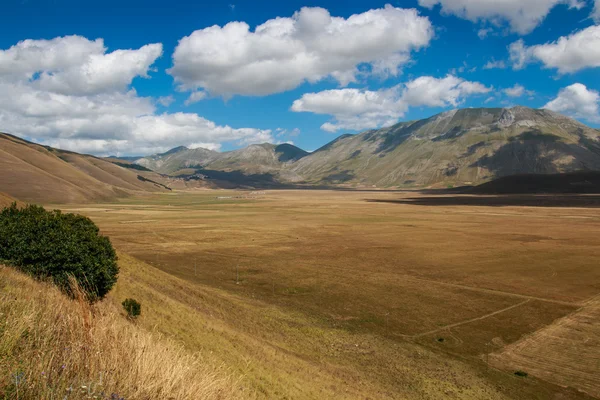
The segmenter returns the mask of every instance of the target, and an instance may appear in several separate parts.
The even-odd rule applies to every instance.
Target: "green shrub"
[[[522,377],[526,377],[529,375],[525,372],[520,370],[516,370],[514,374],[517,376]]]
[[[138,317],[141,313],[141,304],[134,299],[130,298],[126,298],[122,303],[123,307],[127,313],[127,315],[130,319],[134,319]]]
[[[13,266],[39,279],[50,279],[68,294],[73,295],[70,279],[74,278],[79,286],[92,302],[105,296],[116,282],[118,273],[117,256],[108,238],[100,235],[98,227],[88,218],[73,214],[65,214],[57,210],[50,212],[39,206],[32,205],[19,209],[16,204],[0,211],[0,261]]]

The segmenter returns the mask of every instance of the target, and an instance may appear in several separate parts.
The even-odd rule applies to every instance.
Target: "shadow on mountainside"
[[[274,175],[270,173],[258,174],[246,174],[241,171],[223,171],[203,169],[197,169],[195,173],[190,175],[180,175],[176,177],[187,181],[200,180],[212,183],[221,188],[293,188],[293,185],[284,184],[278,181]]]
[[[510,139],[509,143],[502,146],[490,155],[485,155],[469,166],[483,168],[490,172],[491,176],[500,177],[526,173],[533,174],[555,174],[567,171],[588,170],[600,170],[600,162],[597,158],[600,154],[600,144],[589,139],[584,136],[580,136],[579,143],[566,143],[559,137],[552,134],[544,133],[539,130],[532,130]],[[462,157],[474,154],[479,147],[486,146],[478,143],[470,148]],[[566,156],[571,156],[571,160]]]
[[[516,206],[531,207],[564,207],[587,208],[600,208],[600,195],[512,195],[482,196],[454,195],[452,196],[426,197],[419,197],[395,200],[369,199],[365,201],[375,203],[388,203],[406,205],[433,206],[475,206],[498,207]]]

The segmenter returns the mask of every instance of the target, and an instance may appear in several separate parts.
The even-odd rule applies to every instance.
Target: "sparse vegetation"
[[[529,375],[525,372],[520,370],[516,370],[514,374],[517,376],[522,377],[526,377]]]
[[[0,260],[21,270],[38,279],[50,279],[65,292],[72,295],[71,281],[73,277],[91,302],[97,300],[105,296],[117,280],[118,270],[116,254],[109,239],[99,234],[99,229],[89,218],[56,210],[50,212],[39,206],[31,205],[21,208],[14,204],[0,211]]]
[[[65,296],[57,289],[46,283],[35,282],[25,275],[6,267],[0,267],[0,399],[44,399],[163,400],[214,399],[233,398],[232,392],[233,384],[228,375],[218,368],[213,368],[197,354],[190,353],[175,343],[133,324],[129,324],[109,299],[91,305],[82,298],[82,293],[75,289],[75,300]]]
[[[134,319],[141,315],[141,304],[134,299],[130,298],[126,298],[122,303],[122,305],[126,312],[129,319]]]

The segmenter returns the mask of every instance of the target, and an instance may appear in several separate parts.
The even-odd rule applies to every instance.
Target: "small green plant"
[[[520,370],[518,370],[514,373],[517,376],[522,377],[526,377],[529,375],[525,372]]]
[[[129,319],[136,319],[141,313],[141,304],[134,299],[130,298],[126,298],[122,303],[123,307],[125,310]]]

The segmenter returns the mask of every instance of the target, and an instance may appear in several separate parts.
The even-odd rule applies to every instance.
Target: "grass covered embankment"
[[[199,355],[189,352],[174,342],[159,336],[127,320],[115,303],[108,298],[93,305],[81,299],[71,300],[53,285],[35,281],[29,277],[8,267],[0,266],[0,399],[75,399],[86,398],[109,399],[168,399],[231,398],[233,385],[225,372],[204,362]]]

